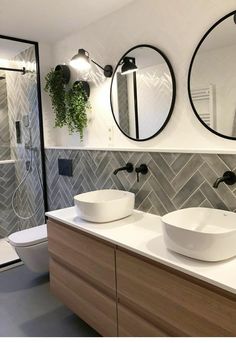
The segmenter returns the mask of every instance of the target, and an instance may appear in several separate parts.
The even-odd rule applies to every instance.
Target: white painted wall
[[[236,151],[236,143],[216,136],[203,127],[194,115],[189,102],[187,90],[187,78],[190,61],[193,53],[199,41],[205,32],[220,18],[231,11],[236,9],[236,0],[137,0],[126,7],[74,34],[54,44],[53,49],[53,65],[61,63],[68,63],[79,47],[85,48],[96,61],[104,65],[111,64],[115,67],[117,61],[128,49],[138,44],[145,43],[153,45],[161,49],[167,56],[172,64],[177,79],[177,97],[174,111],[169,123],[162,133],[150,141],[138,143],[130,140],[122,134],[114,124],[110,108],[109,97],[110,79],[101,81],[97,80],[96,85],[91,85],[92,119],[86,132],[84,141],[81,145],[78,135],[69,136],[66,129],[52,129],[52,114],[47,109],[47,105],[44,97],[44,112],[46,128],[45,132],[47,145],[65,146],[73,146],[89,148],[107,148],[112,146],[118,149],[140,149],[147,150],[158,149],[189,151],[199,150],[204,151]],[[113,141],[109,144],[109,130],[112,126],[113,130]]]
[[[48,72],[53,65],[53,54],[51,45],[43,43],[40,43],[39,46],[40,71],[41,83],[42,104],[43,108],[44,135],[45,143],[47,145],[52,145],[56,144],[55,137],[56,137],[55,132],[56,134],[54,127],[54,117],[52,111],[50,98],[44,90],[45,82],[45,77]]]

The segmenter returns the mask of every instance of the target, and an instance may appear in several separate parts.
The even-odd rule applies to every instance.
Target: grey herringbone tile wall
[[[7,95],[6,80],[7,79],[0,79],[0,161],[3,160],[11,160],[10,141],[9,120],[8,116]],[[5,73],[1,71],[0,75],[1,77],[5,77]]]
[[[210,207],[234,211],[236,210],[236,185],[228,186],[222,183],[217,190],[212,187],[213,182],[227,170],[236,170],[236,155],[194,154],[131,152],[90,151],[45,149],[46,159],[47,185],[49,208],[51,210],[67,207],[73,205],[73,196],[80,193],[100,189],[110,188],[130,191],[136,193],[136,209],[160,215],[167,213],[176,209],[195,206]],[[113,171],[120,166],[124,166],[127,162],[131,162],[136,166],[146,162],[150,172],[146,175],[141,175],[139,184],[137,182],[135,173],[129,174],[123,171],[113,176]],[[69,158],[73,160],[73,177],[58,176],[58,158]]]
[[[1,163],[0,166],[0,238],[7,236],[11,232],[16,231],[17,225],[17,219],[15,215],[12,210],[11,203],[12,195],[14,191],[16,186],[15,165],[14,163]]]

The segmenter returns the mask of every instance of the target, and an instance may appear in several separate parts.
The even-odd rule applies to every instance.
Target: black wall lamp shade
[[[89,53],[83,49],[79,49],[77,54],[73,56],[70,62],[70,65],[75,68],[79,70],[81,69],[83,70],[87,70],[91,68],[90,60],[89,57]]]
[[[110,65],[105,65],[105,67],[104,68],[92,59],[90,60],[89,54],[86,50],[82,49],[79,49],[77,54],[71,58],[70,64],[74,67],[78,69],[80,69],[80,66],[83,66],[84,69],[89,69],[91,66],[90,61],[94,63],[96,65],[103,70],[105,78],[106,77],[111,77],[113,73],[113,67]]]
[[[134,72],[138,70],[138,68],[135,63],[135,58],[131,57],[124,57],[123,62],[122,60],[121,73],[123,75]]]

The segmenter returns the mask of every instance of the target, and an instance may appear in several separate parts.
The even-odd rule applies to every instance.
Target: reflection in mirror
[[[116,68],[112,79],[111,90],[111,106],[114,118],[119,128],[125,135],[134,140],[146,140],[151,138],[158,134],[164,127],[167,123],[173,109],[175,97],[175,81],[172,68],[166,57],[157,49],[148,45],[140,45],[129,50],[120,60]]]
[[[208,31],[199,44],[195,52],[190,66],[189,77],[189,84],[188,82],[190,100],[195,113],[200,121],[209,129],[213,132],[223,137],[231,139],[236,139],[236,77],[235,69],[236,53],[236,35],[235,12],[232,12],[219,21]]]

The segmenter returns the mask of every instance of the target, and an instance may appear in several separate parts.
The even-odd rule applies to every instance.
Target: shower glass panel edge
[[[9,138],[10,136],[10,156],[1,160],[1,154],[0,157],[0,239],[6,237],[12,232],[43,224],[46,220],[44,215],[47,205],[45,167],[42,112],[39,67],[39,56],[38,43],[32,41],[14,38],[0,35],[0,49],[6,56],[10,46],[12,52],[18,52],[14,54],[15,59],[11,58],[11,69],[21,69],[21,72],[8,70],[0,70],[1,73],[5,72],[5,79],[1,79],[0,73],[0,92],[1,94],[1,80],[5,80],[7,95]],[[2,114],[2,99],[0,94],[0,118]],[[0,67],[4,67],[1,63],[6,61],[0,57]],[[0,153],[1,151],[1,141],[0,143]],[[0,257],[1,255],[1,245],[0,247]],[[5,198],[1,198],[4,194]]]

